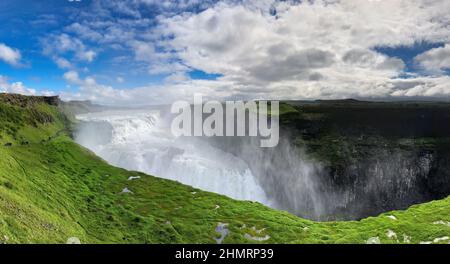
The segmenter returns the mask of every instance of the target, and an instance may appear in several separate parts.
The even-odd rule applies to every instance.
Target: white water
[[[163,178],[170,179],[204,190],[219,193],[240,200],[251,200],[260,202],[269,206],[274,206],[258,183],[245,162],[233,155],[212,146],[205,141],[194,137],[184,138],[174,138],[170,131],[170,125],[167,121],[160,117],[158,112],[146,110],[128,110],[126,111],[108,111],[96,113],[91,113],[77,116],[78,120],[86,121],[80,127],[75,139],[78,143],[88,148],[111,164],[126,169],[140,171]]]

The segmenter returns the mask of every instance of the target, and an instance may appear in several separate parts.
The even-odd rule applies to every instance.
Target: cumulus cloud
[[[415,62],[417,63],[427,71],[437,73],[442,73],[442,71],[450,69],[450,44],[447,44],[443,47],[435,48],[425,52],[415,57]]]
[[[119,45],[133,55],[134,61],[146,64],[150,74],[168,74],[164,87],[152,86],[126,90],[117,90],[112,87],[99,84],[94,80],[79,79],[80,91],[77,95],[123,103],[133,100],[153,102],[156,97],[158,101],[179,99],[197,91],[214,98],[267,98],[290,99],[321,98],[420,96],[450,96],[448,76],[422,76],[415,74],[404,80],[405,61],[380,53],[378,47],[411,47],[419,42],[436,43],[450,43],[450,2],[445,0],[416,0],[362,1],[358,0],[276,1],[235,1],[209,2],[201,7],[199,1],[165,1],[163,5],[151,0],[132,1],[125,8],[110,1],[102,6],[114,6],[132,18],[115,22],[103,17],[104,21],[93,20],[71,25],[68,29],[82,39]],[[426,70],[442,73],[449,66],[449,45],[428,51],[416,57],[415,61]],[[152,22],[143,17],[142,6],[156,6],[170,12],[157,18],[156,27],[148,27]],[[221,75],[217,80],[190,80],[185,73],[193,69]],[[192,12],[182,8],[198,8],[203,12]],[[62,41],[60,47],[64,47],[66,41]]]
[[[170,83],[178,83],[188,81],[190,78],[186,73],[182,72],[176,72],[170,75],[165,78],[165,82]]]
[[[12,48],[2,43],[0,43],[0,60],[1,60],[9,64],[14,66],[18,66],[20,63],[21,58],[21,54],[19,50]]]
[[[417,42],[424,41],[433,43],[450,41],[450,31],[447,25],[450,20],[450,15],[444,10],[450,10],[450,3],[446,1],[405,1],[401,0],[383,1],[365,1],[343,0],[341,1],[309,1],[294,5],[283,3],[272,3],[271,12],[266,12],[244,5],[218,4],[198,14],[183,14],[163,19],[160,28],[161,34],[171,35],[170,48],[176,50],[178,56],[186,66],[212,73],[219,73],[223,75],[220,81],[229,81],[233,83],[229,93],[241,96],[245,94],[259,96],[254,90],[265,90],[268,96],[291,98],[331,98],[353,96],[396,96],[397,80],[401,78],[405,64],[400,58],[389,57],[376,51],[376,47],[384,46],[395,47],[400,45],[411,46]],[[426,82],[430,92],[423,95],[432,94],[438,84],[442,90],[450,89],[433,78],[422,78],[421,82]]]
[[[370,50],[360,49],[353,49],[345,53],[342,58],[344,62],[355,67],[367,68],[386,69],[390,69],[394,71],[400,71],[404,68],[405,64],[401,59],[388,57]]]
[[[191,80],[183,82],[172,82],[161,85],[156,85],[144,86],[131,89],[118,89],[108,85],[99,84],[93,77],[87,77],[79,82],[79,91],[74,93],[72,92],[62,92],[61,96],[63,100],[90,100],[97,103],[108,105],[118,105],[133,106],[157,104],[165,104],[172,103],[174,99],[192,100],[194,94],[201,94],[207,99],[212,99],[211,95],[219,93],[221,98],[225,98],[229,95],[228,88],[229,83],[213,82],[202,80]]]
[[[7,77],[0,75],[0,92],[9,93],[13,93],[27,95],[36,95],[36,91],[37,90],[26,87],[22,82],[15,82],[11,83],[9,82]]]
[[[432,78],[432,82],[428,77],[420,77],[412,79],[407,79],[397,80],[392,83],[394,88],[391,94],[393,96],[416,97],[426,96],[431,97],[440,97],[438,98],[447,97],[450,95],[450,87],[449,89],[450,77],[448,76],[441,76]]]

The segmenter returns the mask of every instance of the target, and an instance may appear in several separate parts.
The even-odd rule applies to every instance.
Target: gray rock
[[[381,242],[379,238],[380,237],[373,237],[369,238],[366,242],[366,244],[381,244]]]
[[[66,244],[81,244],[81,242],[79,238],[75,237],[70,237],[69,239],[68,237]]]

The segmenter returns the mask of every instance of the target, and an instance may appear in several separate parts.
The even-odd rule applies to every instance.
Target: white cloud
[[[90,100],[97,103],[110,105],[112,104],[132,106],[158,104],[169,104],[176,100],[192,100],[194,94],[202,94],[207,100],[220,98],[227,100],[271,99],[304,98],[316,99],[320,98],[329,99],[359,97],[367,98],[374,97],[418,97],[422,96],[442,98],[450,96],[450,89],[448,85],[450,77],[446,76],[432,78],[428,77],[422,77],[406,79],[392,79],[388,81],[368,77],[367,81],[355,80],[347,80],[346,86],[341,85],[343,80],[332,80],[326,83],[305,82],[302,89],[296,89],[297,82],[279,84],[275,83],[266,87],[243,85],[237,84],[232,81],[218,80],[187,80],[180,82],[167,82],[163,85],[152,85],[128,89],[117,89],[107,85],[99,84],[92,76],[80,80],[75,78],[79,91],[75,93],[62,92],[63,100]],[[360,89],[352,89],[357,86]]]
[[[155,49],[155,47],[153,43],[140,41],[132,41],[130,44],[133,49],[135,56],[135,60],[140,61],[148,61],[146,62],[157,60],[162,54],[158,53]]]
[[[190,70],[191,69],[187,66],[178,62],[170,62],[170,63],[163,61],[158,61],[160,62],[152,63],[150,66],[148,72],[151,74],[168,74],[173,73],[186,72]]]
[[[134,100],[149,103],[173,100],[187,96],[197,91],[216,98],[273,98],[286,99],[409,96],[450,96],[450,84],[447,76],[433,77],[412,76],[408,79],[401,78],[405,65],[401,59],[382,54],[374,48],[381,46],[411,46],[418,42],[441,43],[450,43],[450,0],[400,0],[370,1],[352,0],[330,1],[323,0],[305,1],[292,5],[288,2],[258,1],[243,1],[243,5],[228,1],[215,4],[209,3],[202,7],[207,9],[200,13],[172,11],[184,8],[171,1],[162,3],[158,8],[172,10],[171,15],[158,16],[158,26],[154,28],[149,27],[149,21],[143,20],[137,2],[152,6],[160,1],[142,0],[132,2],[137,5],[128,5],[135,11],[125,10],[134,19],[117,21],[111,21],[108,17],[103,21],[94,20],[83,24],[73,25],[71,30],[81,38],[102,43],[116,43],[129,51],[137,62],[147,65],[151,74],[170,74],[164,87],[154,86],[125,90],[117,90],[112,87],[99,84],[92,78],[89,85],[86,79],[80,81],[80,92],[77,97],[84,96],[105,102],[129,103]],[[441,54],[447,54],[447,47],[429,51],[417,57],[416,61],[426,69],[437,70],[445,69],[449,63]],[[196,68],[207,73],[218,73],[222,76],[216,80],[203,81],[186,78],[185,72]],[[181,1],[190,8],[201,3],[195,1]]]
[[[277,16],[243,5],[219,4],[199,14],[183,14],[174,17],[164,18],[159,29],[162,35],[174,37],[169,43],[171,49],[176,50],[178,58],[187,66],[211,73],[223,74],[222,81],[231,81],[230,95],[260,96],[254,90],[265,90],[268,96],[277,96],[294,99],[301,98],[359,96],[390,96],[395,88],[395,82],[403,72],[404,63],[401,59],[380,54],[374,48],[380,46],[412,45],[417,42],[450,42],[450,29],[447,25],[450,20],[450,1],[407,1],[401,0],[377,1],[341,0],[343,1],[310,1],[291,6],[284,3],[275,4],[277,11]],[[429,87],[434,87],[436,79],[430,78],[422,80],[429,82]]]
[[[155,85],[133,88],[135,89],[116,89],[111,86],[99,84],[94,78],[90,77],[83,80],[83,83],[79,85],[79,91],[75,93],[63,92],[61,94],[63,100],[90,100],[97,103],[109,105],[121,105],[136,106],[141,105],[164,104],[170,103],[177,98],[185,98],[185,100],[190,100],[195,93],[202,93],[207,99],[209,94],[213,94],[213,89],[221,90],[224,92],[221,96],[225,96],[227,92],[222,85],[224,84],[214,83],[209,83],[209,81],[193,80],[188,82],[164,84],[165,85]]]
[[[59,20],[58,16],[51,14],[41,14],[43,15],[38,15],[36,19],[30,21],[30,24],[35,27],[50,26],[57,26],[59,22]]]
[[[450,76],[442,76],[438,77],[431,78],[425,77],[420,77],[412,79],[408,79],[398,80],[392,84],[396,86],[396,89],[390,94],[393,96],[416,97],[426,96],[431,97],[437,97],[441,98],[450,96],[450,85],[449,87],[450,80]]]
[[[435,48],[425,52],[415,57],[415,62],[417,63],[427,71],[437,73],[441,73],[443,70],[450,69],[450,44],[447,44],[443,47]]]
[[[166,77],[165,80],[166,83],[179,83],[184,82],[190,80],[190,77],[184,72],[175,72]]]
[[[11,65],[16,66],[20,65],[21,55],[20,51],[16,49],[10,47],[2,43],[0,43],[0,60],[2,60],[7,63]]]
[[[97,55],[96,52],[95,52],[91,50],[87,50],[85,51],[78,51],[77,54],[77,58],[83,61],[92,62],[96,56]]]
[[[66,27],[66,31],[71,33],[75,33],[83,39],[87,39],[93,41],[98,41],[102,39],[103,35],[100,33],[83,24],[76,22]]]
[[[69,68],[69,62],[67,59],[63,59],[58,55],[72,54],[74,59],[84,62],[92,62],[97,55],[97,53],[91,49],[85,46],[85,44],[80,40],[67,34],[63,33],[58,35],[53,34],[48,36],[42,40],[43,51],[45,55],[52,57],[57,65],[62,68]]]
[[[55,57],[54,60],[58,67],[62,69],[67,69],[72,68],[72,64],[66,59],[61,57]]]
[[[0,92],[9,93],[13,93],[27,95],[36,95],[36,91],[37,90],[26,87],[22,82],[17,82],[9,83],[7,77],[0,75]]]
[[[64,74],[63,76],[65,80],[71,83],[78,84],[82,84],[82,82],[79,76],[78,72],[74,71],[69,71],[65,73]]]

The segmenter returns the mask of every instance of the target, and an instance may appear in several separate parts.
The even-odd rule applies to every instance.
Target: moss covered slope
[[[110,166],[87,150],[73,142],[69,135],[66,118],[61,112],[58,106],[45,100],[38,100],[22,105],[0,98],[0,132],[2,144],[0,148],[0,242],[11,243],[65,243],[69,237],[77,237],[84,243],[216,243],[216,239],[222,237],[215,229],[225,223],[224,228],[229,231],[224,238],[223,243],[366,243],[367,239],[377,237],[383,243],[413,243],[426,242],[447,243],[446,236],[450,236],[450,198],[415,206],[405,211],[390,212],[380,216],[359,221],[318,223],[296,217],[288,213],[271,209],[254,202],[238,201],[219,195],[198,190],[188,186],[136,172],[132,172]],[[37,120],[35,116],[47,116]],[[129,176],[140,177],[129,180]]]

